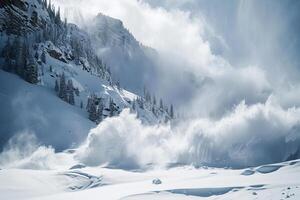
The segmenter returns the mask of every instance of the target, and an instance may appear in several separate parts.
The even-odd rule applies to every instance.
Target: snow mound
[[[247,169],[245,170],[241,173],[241,175],[250,176],[248,175],[252,175],[256,172],[250,169]]]
[[[73,166],[69,169],[71,170],[76,169],[81,169],[87,167],[83,164],[77,164]]]
[[[282,165],[264,165],[266,166],[262,166],[256,169],[256,171],[260,172],[261,173],[271,173],[276,171],[282,167],[284,166]]]
[[[166,191],[172,193],[176,194],[191,195],[189,196],[206,197],[223,195],[233,190],[241,189],[243,187],[224,187],[222,188],[192,188],[180,189],[168,190]]]
[[[100,175],[99,177],[95,176],[85,173],[78,171],[71,171],[69,172],[68,172],[61,174],[70,178],[67,188],[70,191],[76,191],[88,189],[97,187],[101,185],[102,183],[102,178]]]

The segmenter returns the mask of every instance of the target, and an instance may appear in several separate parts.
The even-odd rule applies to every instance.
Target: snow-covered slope
[[[103,58],[97,55],[95,47],[95,37],[73,24],[68,24],[60,20],[60,13],[44,1],[38,0],[18,0],[14,1],[5,1],[0,7],[0,28],[1,32],[0,43],[0,76],[1,101],[0,110],[5,111],[0,114],[1,133],[6,133],[0,135],[1,147],[11,136],[20,132],[32,132],[38,136],[42,143],[52,145],[58,150],[75,145],[85,137],[91,127],[96,126],[89,119],[98,123],[106,117],[116,116],[125,108],[130,108],[132,112],[136,112],[138,117],[146,124],[154,124],[167,121],[170,117],[165,107],[161,107],[146,99],[124,89],[116,81],[111,78],[115,76],[110,66]],[[109,26],[103,26],[104,21],[99,20],[102,28],[98,35],[97,41],[101,39],[103,47],[110,46],[118,40],[118,48],[123,47],[133,52],[141,52],[141,46],[127,30],[121,33],[127,36],[119,38],[113,33],[121,27],[124,28],[121,22],[103,16],[102,18],[108,21]],[[110,52],[110,58],[121,63],[122,59],[117,52]],[[129,80],[135,80],[127,72],[121,76]],[[136,72],[131,74],[138,78],[143,72]],[[3,70],[19,75],[19,77],[2,71]],[[26,81],[36,84],[31,86]],[[128,70],[124,67],[123,72]]]
[[[83,140],[86,136],[87,131],[95,125],[87,118],[87,113],[78,107],[73,106],[57,98],[53,89],[49,87],[38,86],[27,83],[15,75],[0,70],[0,77],[1,83],[0,92],[0,108],[1,112],[0,119],[1,124],[0,129],[1,134],[0,136],[1,146],[2,148],[9,138],[16,134],[23,133],[29,133],[36,134],[40,141],[41,142],[47,145],[52,145],[58,150],[66,148]]]
[[[288,162],[261,166],[249,169],[236,170],[217,168],[201,168],[197,169],[187,166],[168,169],[157,169],[141,172],[128,171],[98,167],[91,168],[78,165],[72,169],[64,168],[53,170],[35,170],[13,169],[4,169],[0,171],[0,191],[2,199],[23,199],[56,200],[71,199],[75,200],[84,199],[110,199],[108,200],[121,199],[131,200],[138,199],[205,199],[209,200],[216,199],[224,200],[235,199],[261,200],[272,199],[291,199],[296,200],[300,198],[300,162],[298,160]]]

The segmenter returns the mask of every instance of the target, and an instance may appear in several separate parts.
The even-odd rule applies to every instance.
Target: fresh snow
[[[1,124],[0,128],[1,136],[1,142],[5,142],[16,133],[28,132],[36,135],[44,145],[53,145],[57,150],[69,147],[73,144],[78,144],[87,136],[83,133],[87,133],[89,129],[95,126],[87,117],[87,113],[76,106],[72,106],[58,98],[53,89],[42,86],[38,86],[27,83],[15,75],[0,70],[0,79],[2,83],[0,89],[0,107],[1,113],[7,113],[0,115],[0,120]],[[5,144],[1,144],[2,147]]]
[[[252,169],[254,173],[245,175],[245,171],[250,169],[242,169],[238,170],[218,168],[211,168],[203,167],[198,169],[190,166],[185,166],[166,169],[150,169],[143,171],[127,171],[120,169],[114,169],[102,167],[86,167],[82,166],[76,169],[69,169],[65,166],[55,170],[2,169],[0,172],[0,187],[1,199],[12,199],[59,200],[70,199],[74,200],[87,199],[107,199],[111,200],[118,199],[128,200],[143,199],[176,199],[180,200],[191,199],[221,199],[225,200],[234,199],[256,199],[260,200],[271,199],[293,199],[295,200],[300,198],[300,160],[299,160],[257,167]],[[154,184],[158,179],[162,183]]]

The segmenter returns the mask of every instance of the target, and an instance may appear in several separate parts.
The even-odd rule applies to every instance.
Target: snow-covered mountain
[[[1,0],[0,5],[0,199],[36,199],[40,200],[89,199],[251,199],[299,199],[300,175],[300,108],[295,105],[291,107],[282,105],[276,97],[284,97],[285,92],[271,94],[266,101],[251,101],[252,97],[257,98],[256,93],[269,94],[264,92],[274,82],[269,82],[260,68],[252,67],[235,70],[234,68],[217,70],[205,79],[188,71],[182,79],[173,73],[177,67],[170,64],[170,70],[157,69],[156,63],[164,64],[163,59],[157,59],[159,55],[153,49],[143,46],[125,27],[120,20],[99,14],[87,24],[83,20],[80,26],[61,20],[60,11],[52,5],[50,0]],[[173,106],[164,104],[162,99],[157,99],[156,93],[164,93],[168,101],[195,92],[191,87],[198,87],[205,98],[191,98],[185,104],[196,102],[196,106],[187,106],[187,112],[209,110],[207,115],[182,118],[175,120]],[[168,95],[167,89],[153,90],[155,83],[157,88],[168,86],[179,92],[174,95]],[[222,110],[221,114],[208,115],[216,110]],[[165,82],[163,77],[174,77]],[[159,77],[156,70],[160,70],[163,75]],[[82,20],[79,12],[74,14]],[[188,39],[194,34],[186,34]],[[288,96],[295,90],[288,91]],[[246,99],[239,103],[239,98]],[[235,105],[232,109],[227,105]]]
[[[89,129],[93,127],[95,123],[100,123],[104,118],[116,116],[125,108],[130,108],[145,124],[153,124],[167,121],[172,118],[167,106],[160,104],[146,91],[144,96],[139,96],[122,88],[132,88],[130,80],[135,80],[132,76],[139,77],[148,72],[141,69],[132,71],[125,65],[118,65],[119,69],[111,67],[115,62],[120,64],[133,55],[134,59],[141,58],[144,47],[123,27],[122,22],[102,15],[97,16],[96,21],[101,28],[94,34],[89,34],[93,31],[86,32],[80,29],[76,25],[61,21],[59,11],[46,1],[38,0],[19,0],[11,1],[7,0],[0,4],[0,29],[1,33],[0,44],[1,53],[0,64],[0,79],[2,83],[0,87],[1,101],[0,110],[5,111],[1,113],[1,133],[7,133],[0,136],[1,146],[15,133],[27,131],[34,132],[44,144],[54,145],[58,150],[63,149],[79,142],[85,137]],[[121,85],[115,77],[120,77]],[[109,53],[105,52],[105,48],[109,49]]]
[[[96,50],[98,55],[102,57],[111,67],[112,75],[114,80],[119,81],[121,85],[132,91],[142,94],[144,86],[151,87],[157,76],[154,59],[158,56],[154,49],[145,46],[136,40],[134,36],[123,25],[122,21],[99,13],[89,24],[87,27],[93,41],[93,46]]]

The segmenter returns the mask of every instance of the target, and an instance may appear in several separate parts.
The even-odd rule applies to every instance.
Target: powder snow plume
[[[243,167],[283,161],[296,152],[298,147],[300,136],[298,131],[299,129],[300,109],[296,108],[284,109],[277,104],[275,99],[271,96],[264,104],[257,104],[249,106],[242,102],[229,114],[219,120],[215,121],[204,118],[200,118],[189,122],[183,122],[172,129],[170,125],[150,126],[142,125],[140,121],[132,114],[127,110],[123,111],[119,117],[107,119],[97,127],[91,130],[86,141],[79,149],[76,158],[88,165],[98,165],[107,163],[113,166],[124,168],[144,167],[149,164],[164,166],[171,163],[190,164],[198,166],[204,164],[216,166]]]

